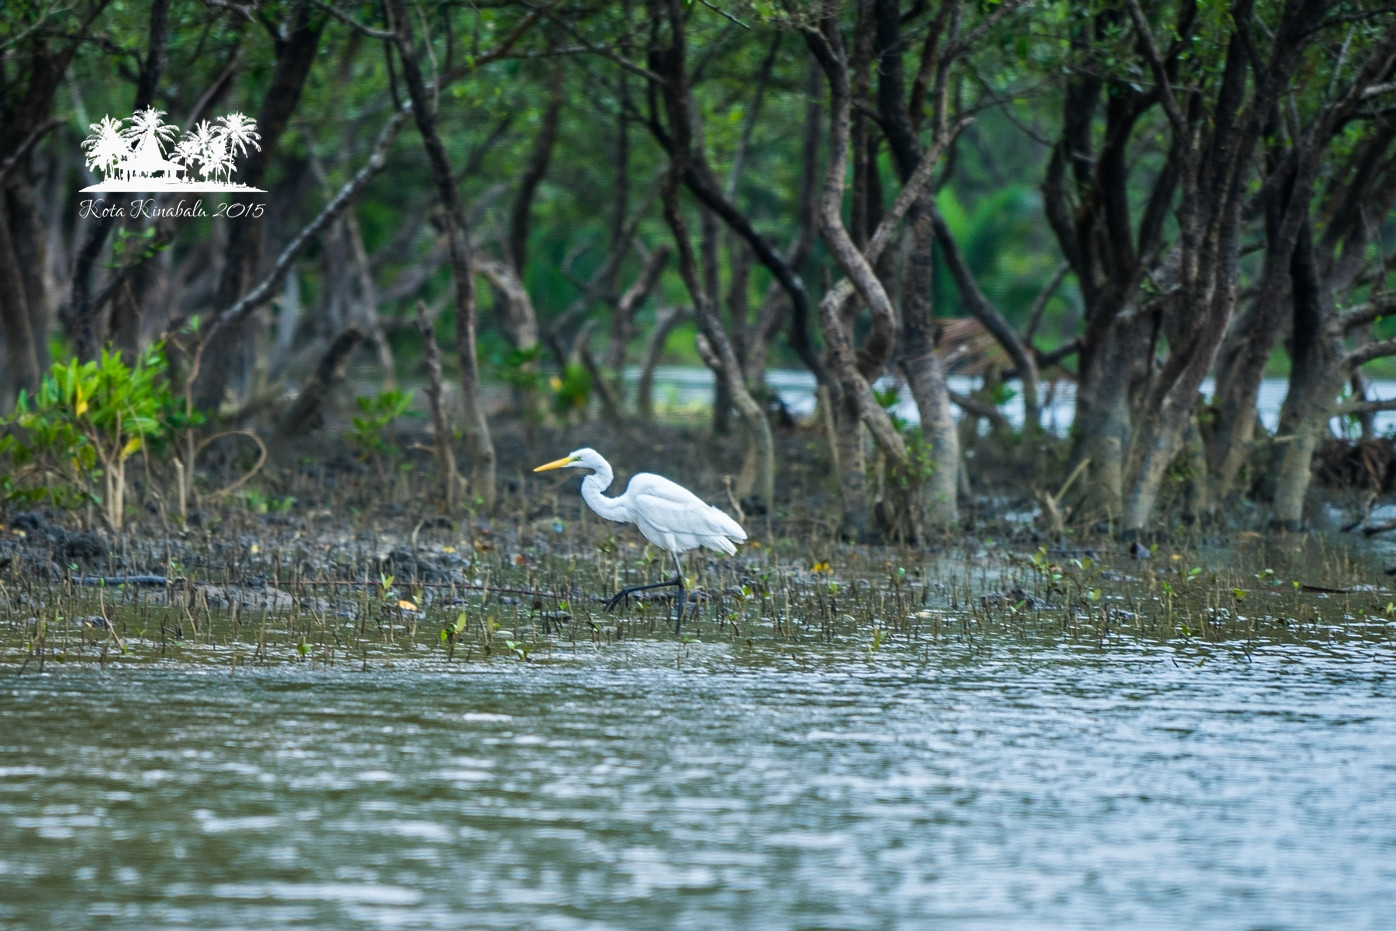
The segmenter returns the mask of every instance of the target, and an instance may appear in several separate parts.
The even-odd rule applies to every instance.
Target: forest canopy
[[[457,481],[488,511],[498,487],[492,427],[500,417],[642,423],[655,417],[651,376],[661,360],[709,367],[717,384],[712,430],[745,451],[739,495],[777,501],[779,401],[766,376],[778,367],[809,373],[846,535],[914,539],[958,523],[970,447],[990,441],[999,455],[1067,480],[1074,517],[1131,536],[1155,529],[1163,511],[1200,520],[1245,497],[1279,526],[1300,526],[1315,454],[1341,417],[1365,438],[1396,401],[1374,396],[1367,375],[1396,354],[1392,203],[1396,196],[1396,9],[1345,0],[999,0],[452,2],[313,0],[10,0],[0,14],[0,354],[0,471],[44,481],[35,449],[88,437],[95,386],[148,377],[164,398],[137,422],[129,388],[111,389],[112,428],[86,446],[118,502],[132,442],[236,426],[285,437],[306,431],[348,357],[371,362],[386,391],[445,372],[444,402],[433,391],[433,421],[448,507]],[[1276,430],[1259,422],[1257,400],[1266,375],[1288,380]],[[1059,390],[1075,398],[1069,438],[1053,438],[1043,421]],[[890,409],[889,383],[915,401],[914,422]],[[59,434],[49,411],[66,412],[75,433]]]

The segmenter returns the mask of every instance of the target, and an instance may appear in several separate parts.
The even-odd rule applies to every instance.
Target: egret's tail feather
[[[723,552],[729,555],[735,554],[737,550],[735,543],[727,537],[723,536],[714,536],[708,538],[703,541],[703,545],[713,550]]]
[[[712,509],[714,520],[722,534],[726,537],[738,542],[743,542],[747,539],[747,535],[743,528],[738,523],[722,510],[714,507]]]

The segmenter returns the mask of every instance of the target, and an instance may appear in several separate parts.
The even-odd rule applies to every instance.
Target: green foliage
[[[881,627],[874,627],[870,644],[867,648],[866,655],[870,660],[878,652],[886,640],[888,635],[885,629]]]
[[[883,389],[874,389],[874,397],[879,406],[886,412],[890,421],[896,430],[909,438],[911,434],[919,435],[920,431],[912,428],[908,421],[895,413],[895,408],[900,401],[899,386],[893,385]]]
[[[908,466],[904,469],[889,470],[888,478],[904,489],[911,483],[920,484],[930,479],[939,466],[932,454],[932,448],[921,429],[895,413],[894,409],[899,400],[899,389],[894,385],[883,389],[874,388],[874,398],[887,414],[894,428],[901,434],[906,445],[908,456]]]
[[[1080,599],[1092,604],[1098,603],[1102,595],[1102,589],[1098,584],[1101,574],[1101,566],[1089,556],[1074,558],[1058,562],[1050,558],[1046,545],[1040,547],[1027,562],[1028,567],[1037,574],[1049,595],[1058,594]]]
[[[296,499],[292,496],[277,497],[267,495],[255,490],[248,490],[241,493],[244,503],[248,510],[257,514],[265,514],[288,513],[293,507]]]
[[[120,531],[123,521],[126,461],[150,443],[197,424],[203,418],[184,414],[170,389],[163,345],[157,343],[137,358],[134,366],[127,366],[119,350],[104,350],[98,360],[55,362],[32,398],[21,391],[14,412],[0,424],[7,431],[0,443],[0,456],[13,466],[0,488],[7,500],[28,504],[47,499],[60,508],[71,508],[86,502],[102,503],[109,526]]]
[[[1040,194],[1025,184],[1012,184],[962,196],[951,186],[939,193],[937,205],[957,241],[970,268],[986,295],[1015,323],[1023,323],[1042,285],[1050,278],[1055,260],[1042,234]],[[938,313],[948,316],[964,316],[969,314],[943,259],[938,254],[934,298]],[[1061,292],[1051,304],[1059,313],[1068,309]],[[987,187],[988,180],[968,179],[965,188]],[[1051,326],[1042,335],[1051,338]]]
[[[565,418],[571,413],[585,410],[590,402],[593,386],[591,374],[585,367],[577,363],[569,363],[560,375],[554,375],[551,380],[553,410],[559,418]]]
[[[449,644],[454,642],[466,629],[468,622],[468,615],[464,612],[459,612],[455,621],[445,624],[440,633],[440,642]]]
[[[537,367],[544,349],[540,343],[526,349],[512,349],[505,357],[499,366],[500,375],[507,385],[522,392],[535,392],[540,388],[541,377]]]
[[[1018,391],[1005,381],[996,381],[987,386],[983,394],[985,400],[997,407],[1001,407],[1007,404],[1018,396]]]
[[[397,455],[399,451],[394,441],[393,424],[400,417],[407,413],[412,401],[413,394],[412,390],[389,389],[372,396],[358,396],[355,401],[362,415],[352,417],[353,429],[346,434],[346,439],[359,450],[361,458],[375,461],[381,468],[384,461]]]
[[[170,244],[160,238],[156,227],[151,226],[135,231],[120,226],[115,230],[112,251],[112,258],[107,265],[112,268],[128,267],[141,264],[152,259]]]
[[[512,348],[494,365],[502,380],[513,389],[521,415],[530,422],[539,423],[546,417],[546,410],[543,404],[544,378],[540,366],[543,349],[541,343],[525,348]]]

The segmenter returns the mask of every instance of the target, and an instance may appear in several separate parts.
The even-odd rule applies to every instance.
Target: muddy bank
[[[564,644],[602,646],[631,638],[673,638],[671,592],[648,592],[609,612],[603,601],[621,587],[668,578],[667,559],[632,527],[600,520],[581,502],[576,475],[532,474],[532,466],[588,444],[614,457],[618,486],[641,469],[665,472],[742,519],[751,540],[734,558],[693,552],[684,563],[694,593],[678,639],[839,645],[869,653],[931,651],[948,638],[987,645],[997,637],[1059,637],[1089,643],[1125,636],[1238,651],[1317,638],[1390,645],[1394,610],[1381,550],[1350,546],[1351,534],[1267,536],[1247,531],[1184,535],[1145,547],[1085,533],[1049,541],[1033,526],[1030,487],[1009,484],[981,497],[968,529],[914,546],[876,546],[841,542],[816,433],[782,433],[782,501],[739,500],[731,488],[739,464],[731,444],[668,426],[637,435],[589,426],[571,431],[503,434],[499,443],[503,501],[496,516],[440,513],[429,450],[408,437],[400,461],[379,465],[355,461],[333,443],[312,444],[282,456],[239,495],[200,501],[181,524],[154,489],[136,487],[137,517],[120,537],[82,527],[77,515],[31,510],[6,515],[0,537],[0,664],[17,670],[56,661],[321,662],[539,660]],[[238,464],[232,456],[204,478],[210,487],[226,482]]]

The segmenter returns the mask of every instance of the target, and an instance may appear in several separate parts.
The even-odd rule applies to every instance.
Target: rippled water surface
[[[1186,659],[1166,645],[1013,644],[971,651],[965,644],[875,657],[757,649],[741,645],[636,642],[534,662],[218,670],[80,667],[4,678],[0,700],[0,927],[642,928],[1389,927],[1396,870],[1396,695],[1389,647],[1341,654],[1291,644]]]

